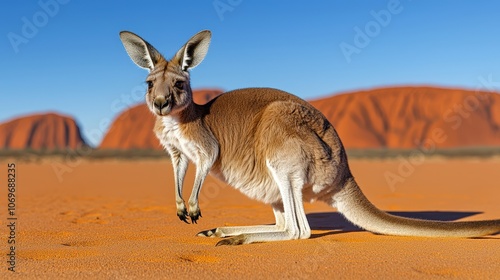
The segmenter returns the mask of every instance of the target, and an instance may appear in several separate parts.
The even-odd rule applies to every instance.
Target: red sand
[[[368,278],[372,279],[455,278],[497,279],[500,274],[500,236],[477,239],[434,239],[381,236],[363,231],[358,231],[337,214],[335,210],[321,203],[305,204],[313,232],[312,238],[307,240],[215,247],[217,239],[196,237],[196,232],[224,225],[244,225],[273,223],[273,215],[270,207],[248,199],[236,191],[210,177],[205,183],[200,200],[203,216],[197,225],[186,225],[176,217],[171,166],[168,160],[114,161],[68,161],[66,172],[60,177],[56,176],[53,166],[61,167],[59,159],[45,159],[39,162],[27,163],[17,162],[17,258],[15,279],[49,279],[66,278],[89,279],[216,279],[222,276],[226,279],[305,278],[319,279]],[[428,158],[413,171],[400,174],[404,181],[390,188],[384,177],[385,172],[397,173],[401,160],[350,160],[351,167],[359,183],[371,201],[384,210],[401,212],[420,217],[471,220],[500,218],[500,159],[458,159],[450,160]],[[3,201],[0,219],[7,220],[5,180],[7,159],[0,161],[0,197]],[[2,257],[0,279],[15,275],[7,271],[7,231],[4,225],[0,233],[3,241],[0,247]],[[194,169],[190,167],[184,196],[188,198]]]

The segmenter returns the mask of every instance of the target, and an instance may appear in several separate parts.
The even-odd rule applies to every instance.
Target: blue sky
[[[23,1],[7,0],[0,3],[0,122],[29,113],[53,111],[76,117],[88,142],[98,144],[111,122],[123,109],[143,101],[145,71],[134,65],[126,54],[117,34],[122,30],[129,30],[145,38],[167,57],[171,57],[190,37],[200,30],[208,29],[212,31],[212,42],[207,56],[202,64],[192,71],[192,88],[215,87],[227,90],[245,87],[263,86],[280,88],[306,99],[311,99],[342,92],[384,86],[411,85],[432,85],[467,88],[477,88],[481,76],[500,80],[500,38],[498,34],[500,2],[496,1],[423,1],[412,0],[358,1],[266,1],[249,0],[109,1],[55,0]]]

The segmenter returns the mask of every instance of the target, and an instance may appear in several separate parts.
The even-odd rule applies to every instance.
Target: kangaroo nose
[[[159,96],[161,97],[156,97],[153,103],[154,107],[160,110],[168,106],[169,102],[168,101],[165,97]]]

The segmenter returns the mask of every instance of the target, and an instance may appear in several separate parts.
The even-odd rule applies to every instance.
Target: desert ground
[[[185,224],[176,217],[172,169],[169,159],[117,160],[62,159],[55,157],[31,161],[0,158],[0,191],[1,205],[0,218],[5,225],[7,221],[7,163],[16,162],[16,273],[8,272],[7,255],[9,251],[7,227],[2,225],[0,251],[2,256],[0,279],[7,279],[242,279],[498,279],[500,272],[500,235],[474,239],[397,237],[376,235],[353,227],[330,207],[322,203],[305,203],[313,235],[307,240],[252,244],[240,246],[215,246],[217,239],[197,237],[199,231],[227,225],[273,224],[273,215],[270,207],[245,197],[237,191],[211,177],[206,180],[200,198],[200,205],[203,215],[197,224]],[[351,169],[368,198],[381,209],[405,216],[452,221],[500,218],[500,158],[458,158],[425,157],[407,162],[404,158],[380,159],[350,159]],[[188,198],[194,174],[192,165],[188,172],[184,197]]]

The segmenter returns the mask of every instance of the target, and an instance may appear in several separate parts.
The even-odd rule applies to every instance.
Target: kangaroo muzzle
[[[167,108],[170,104],[170,103],[169,99],[168,99],[163,96],[156,96],[153,102],[153,106],[156,110],[158,114],[162,115],[166,113],[167,113]]]

